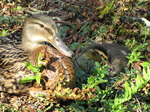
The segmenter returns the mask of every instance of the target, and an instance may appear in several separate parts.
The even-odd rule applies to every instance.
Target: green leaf
[[[42,66],[42,64],[40,64],[44,61],[41,60],[42,53],[39,53],[38,58],[37,62],[38,60],[38,66],[37,67],[32,65],[28,62],[26,62],[26,64],[27,68],[28,68],[35,73],[37,74],[33,76],[28,76],[23,79],[20,80],[21,83],[33,82],[31,81],[36,80],[37,83],[40,83],[41,78],[40,75],[40,69]]]
[[[36,77],[35,75],[36,81],[38,83],[40,83],[41,78],[39,73],[36,73]]]
[[[150,63],[148,62],[143,62],[142,65],[144,67],[146,67],[150,65]]]
[[[42,53],[39,53],[38,58],[38,68],[39,70],[41,66],[42,68],[42,64],[40,64],[44,61],[41,60]]]
[[[31,82],[34,80],[35,80],[35,76],[29,76],[25,77],[25,78],[20,80],[20,83],[24,83]]]
[[[138,74],[136,80],[137,89],[139,89],[143,86],[142,85],[144,82],[143,78]]]
[[[23,9],[22,6],[17,6],[17,10],[23,11],[21,10]]]
[[[101,66],[99,62],[95,62],[96,68],[100,68]]]
[[[9,34],[8,31],[9,30],[2,30],[1,35],[2,36],[7,36]]]
[[[78,48],[79,44],[79,42],[76,42],[72,44],[70,48],[72,50],[76,50]]]
[[[62,30],[62,32],[68,31],[70,28],[68,26],[64,26],[61,30]]]
[[[127,97],[131,96],[131,87],[130,87],[128,82],[126,80],[125,85],[125,91],[124,98],[129,98]]]
[[[71,24],[71,27],[74,28],[72,29],[76,31],[77,28],[76,27],[74,24]]]
[[[39,72],[39,70],[40,72],[39,67],[36,67],[32,65],[28,62],[26,62],[26,64],[27,68],[28,68],[34,72]]]
[[[43,94],[38,94],[39,97],[44,98],[46,96]]]

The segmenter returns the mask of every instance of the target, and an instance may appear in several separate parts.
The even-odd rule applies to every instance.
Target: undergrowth
[[[86,74],[85,71],[80,68],[76,73],[77,77],[77,86],[82,89],[87,88],[94,88],[96,89],[95,93],[95,97],[86,101],[81,101],[77,100],[71,101],[65,101],[62,103],[47,107],[45,110],[46,111],[53,109],[53,110],[63,112],[146,112],[150,111],[150,57],[147,55],[150,50],[150,44],[149,40],[150,30],[144,26],[140,21],[132,22],[128,17],[127,22],[122,20],[124,16],[130,17],[129,15],[133,16],[137,15],[136,10],[145,6],[147,3],[146,1],[138,0],[126,1],[118,0],[109,1],[111,0],[105,0],[105,7],[97,7],[98,13],[97,15],[101,24],[100,26],[96,27],[94,31],[91,31],[91,23],[84,21],[81,25],[80,29],[77,28],[73,22],[70,27],[67,26],[61,29],[61,35],[63,39],[68,35],[62,31],[68,32],[72,29],[72,32],[80,37],[85,37],[85,41],[79,41],[75,42],[71,45],[71,49],[74,51],[80,48],[83,49],[90,43],[92,43],[95,38],[100,37],[100,41],[104,42],[110,40],[116,43],[120,43],[132,50],[131,52],[127,57],[129,60],[128,65],[124,72],[121,73],[114,77],[110,76],[108,70],[109,66],[105,65],[100,65],[96,61],[94,71],[90,74]],[[1,36],[5,36],[8,35],[8,31],[9,30],[5,29],[1,31]],[[41,82],[38,74],[36,78],[36,76],[32,77],[32,81],[33,80],[37,79],[37,82]],[[0,108],[5,111],[5,110],[9,110],[7,106],[2,105]],[[39,71],[40,65],[36,69],[36,73],[39,74]],[[28,66],[30,69],[35,68],[28,63]],[[0,17],[0,21],[4,22],[4,19]],[[8,19],[12,20],[11,23],[15,20],[9,18]]]

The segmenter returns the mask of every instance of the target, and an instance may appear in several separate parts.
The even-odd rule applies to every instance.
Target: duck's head
[[[37,48],[43,45],[44,42],[48,42],[49,43],[61,53],[65,55],[65,56],[72,57],[74,54],[64,43],[60,37],[60,36],[56,27],[55,22],[47,15],[41,14],[37,14],[27,19],[27,20],[24,25],[23,30],[23,34],[22,39],[23,49],[26,51],[32,51]]]

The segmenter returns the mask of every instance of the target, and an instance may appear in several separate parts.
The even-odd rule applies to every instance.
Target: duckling
[[[126,57],[130,52],[131,51],[126,48],[126,47],[118,45],[119,44],[109,43],[111,44],[107,43],[109,44],[92,44],[83,51],[76,59],[80,66],[83,62],[83,68],[87,68],[86,66],[87,64],[87,59],[92,59],[94,62],[93,62],[89,63],[92,64],[88,67],[88,69],[94,66],[94,63],[95,61],[102,62],[102,58],[106,60],[108,64],[111,68],[110,69],[110,75],[114,75],[119,73],[124,70],[125,67],[127,66],[128,60]]]
[[[8,93],[12,93],[19,94],[28,92],[30,87],[33,87],[33,82],[31,83],[22,84],[21,85],[20,80],[28,76],[30,76],[34,75],[34,73],[26,67],[26,62],[30,62],[32,65],[37,66],[37,60],[40,53],[42,53],[41,60],[44,60],[44,62],[40,72],[41,74],[41,80],[43,80],[44,84],[42,85],[44,89],[48,89],[52,90],[56,87],[60,80],[59,79],[60,74],[62,74],[63,79],[62,83],[66,83],[63,87],[68,87],[73,88],[76,82],[75,72],[74,65],[70,58],[68,57],[72,57],[74,54],[64,43],[60,37],[54,21],[47,15],[41,14],[35,14],[28,18],[25,23],[23,27],[22,40],[22,46],[18,45],[14,45],[8,42],[5,42],[5,44],[1,44],[0,47],[0,91],[3,91]],[[53,47],[43,44],[46,42],[50,43]]]

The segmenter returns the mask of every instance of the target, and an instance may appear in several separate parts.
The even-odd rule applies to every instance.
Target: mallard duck
[[[26,62],[30,62],[33,66],[37,66],[37,62],[38,56],[41,52],[42,54],[41,60],[44,60],[43,65],[40,72],[41,74],[41,78],[43,81],[43,89],[55,89],[56,86],[59,82],[59,75],[61,74],[63,78],[63,83],[67,83],[63,87],[68,87],[73,88],[76,82],[75,72],[74,65],[70,58],[68,57],[72,57],[74,54],[63,42],[59,34],[54,21],[47,15],[41,14],[35,14],[27,19],[23,27],[22,40],[22,46],[18,45],[13,45],[11,42],[1,42],[0,49],[0,91],[4,91],[5,92],[18,94],[28,92],[29,88],[33,86],[33,83],[22,84],[21,85],[20,80],[28,76],[30,76],[34,75],[34,73],[26,67]],[[45,44],[45,42],[50,43],[51,46]],[[6,39],[6,41],[9,41],[9,39]]]
[[[79,64],[80,65],[87,69],[86,65],[87,66],[89,66],[88,69],[94,66],[94,63],[96,61],[100,62],[102,61],[102,57],[106,61],[111,68],[110,69],[110,74],[113,75],[118,74],[120,72],[127,66],[128,60],[126,57],[130,52],[131,51],[126,48],[126,47],[116,44],[112,43],[108,44],[110,43],[106,44],[92,44],[87,47],[77,58],[76,56],[76,59]],[[91,65],[87,65],[87,60],[90,59],[94,60],[94,62],[93,62],[88,63]]]

